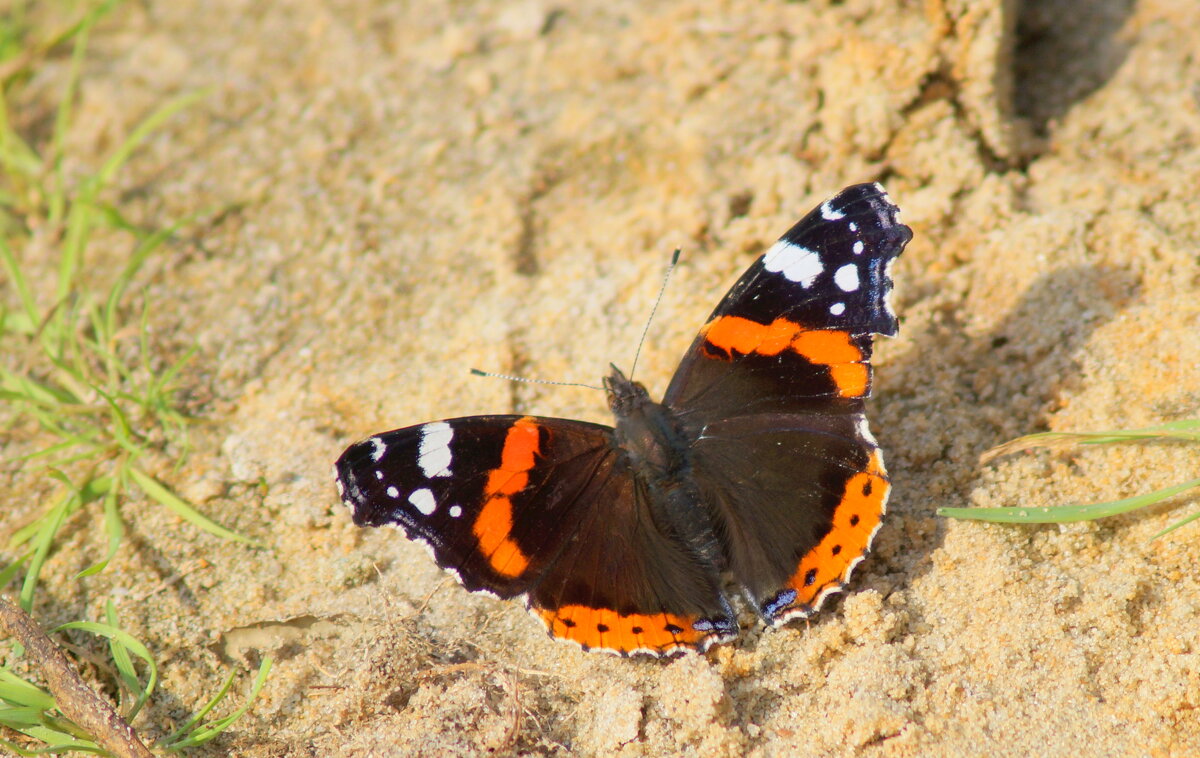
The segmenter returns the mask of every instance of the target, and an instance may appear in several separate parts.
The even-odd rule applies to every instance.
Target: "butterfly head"
[[[603,385],[607,395],[609,407],[618,418],[627,416],[638,407],[650,402],[648,392],[641,383],[629,379],[613,364],[609,364],[612,370],[610,374],[603,379]]]

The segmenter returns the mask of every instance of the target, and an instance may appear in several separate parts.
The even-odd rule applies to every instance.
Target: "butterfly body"
[[[897,323],[887,303],[889,265],[912,235],[879,185],[855,185],[834,196],[805,217],[753,264],[718,305],[689,349],[660,403],[615,368],[603,381],[615,425],[528,416],[475,416],[428,423],[380,434],[349,447],[335,466],[341,495],[359,526],[393,525],[429,547],[438,565],[454,573],[468,590],[521,599],[554,637],[610,653],[658,655],[703,650],[736,637],[739,625],[724,586],[731,577],[766,623],[773,626],[813,613],[827,595],[840,589],[868,549],[883,515],[890,486],[878,446],[867,428],[863,404],[870,391],[872,334],[895,334]]]
[[[724,559],[715,530],[714,518],[706,505],[692,475],[690,447],[694,440],[670,408],[652,401],[644,386],[628,379],[616,367],[604,382],[615,421],[613,440],[616,455],[622,460],[644,492],[649,511],[658,529],[688,547],[698,564],[708,566],[716,575],[724,570]]]

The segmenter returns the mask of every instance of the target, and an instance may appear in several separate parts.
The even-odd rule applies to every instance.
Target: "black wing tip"
[[[353,444],[346,449],[334,464],[334,476],[340,498],[343,504],[349,509],[353,523],[358,527],[370,526],[374,527],[392,523],[395,519],[389,519],[380,509],[373,507],[374,499],[364,484],[364,473],[369,469],[363,464],[371,458],[371,452],[374,448],[372,437]],[[370,479],[365,482],[369,485]]]
[[[878,181],[853,185],[847,187],[825,202],[824,206],[828,206],[846,215],[857,215],[865,213],[873,213],[878,217],[881,231],[896,239],[894,244],[898,244],[900,249],[912,238],[912,229],[899,221],[900,208],[892,200],[887,190]],[[853,206],[864,204],[867,209],[859,210]]]
[[[869,323],[862,327],[871,333],[892,338],[898,334],[899,323],[889,301],[894,284],[890,274],[891,263],[900,256],[913,237],[913,230],[900,221],[900,209],[892,200],[886,189],[878,182],[867,182],[848,186],[825,201],[810,214],[810,218],[820,216],[823,221],[843,223],[857,236],[870,245],[878,283],[877,300],[870,309],[874,315]]]
[[[828,198],[811,211],[783,235],[780,239],[799,244],[807,233],[824,223],[844,221],[850,232],[871,239],[878,252],[879,257],[885,260],[899,256],[913,235],[912,229],[900,222],[900,209],[891,199],[885,188],[877,182],[850,185]]]
[[[846,208],[855,203],[862,202],[870,203],[874,207],[884,207],[899,210],[892,201],[888,192],[880,182],[866,182],[847,186],[831,197],[827,202],[837,209]]]

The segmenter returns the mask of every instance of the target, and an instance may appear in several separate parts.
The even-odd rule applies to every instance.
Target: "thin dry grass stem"
[[[420,673],[416,678],[418,685],[451,674],[465,672],[475,672],[494,675],[508,697],[508,714],[510,722],[500,745],[491,747],[494,751],[507,752],[516,745],[522,724],[523,710],[519,681],[511,668],[502,664],[467,662],[440,666]]]

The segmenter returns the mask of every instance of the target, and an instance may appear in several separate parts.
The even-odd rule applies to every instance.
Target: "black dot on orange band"
[[[850,526],[857,526],[860,520],[859,516],[856,514],[851,516],[850,521]]]
[[[572,628],[576,626],[576,622],[570,619],[562,619],[562,623],[568,628]]]
[[[642,634],[644,630],[641,626],[635,626],[631,628],[632,634],[638,635]]]
[[[683,632],[683,629],[673,624],[668,623],[664,628],[664,630],[672,634],[678,634]]]
[[[839,555],[843,547],[840,545],[834,545],[831,551],[834,556]]]
[[[862,487],[862,492],[863,496],[870,496],[873,488],[873,483],[869,477]]]
[[[804,582],[805,586],[813,584],[816,578],[817,572],[816,568],[812,568],[807,571],[804,578]]]
[[[601,633],[605,633],[609,631],[609,627],[605,624],[600,623],[596,625],[597,631]]]

